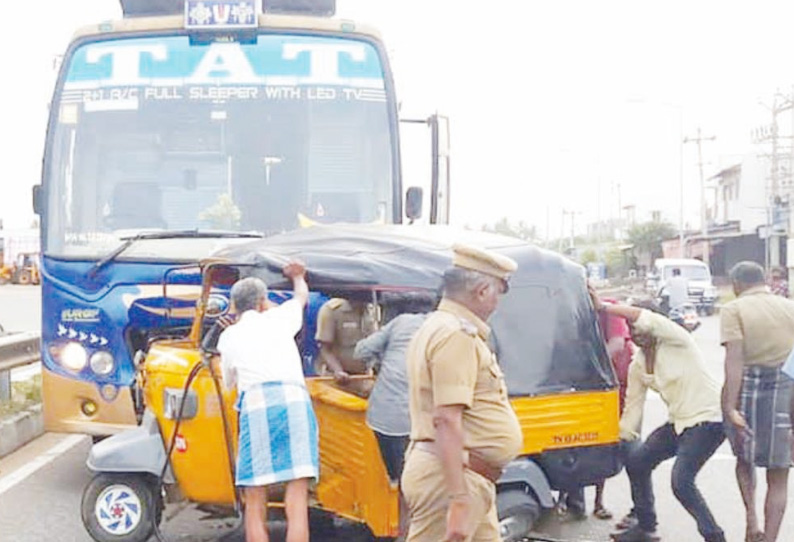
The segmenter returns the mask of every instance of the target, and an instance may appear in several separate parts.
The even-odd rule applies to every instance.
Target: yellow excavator
[[[9,283],[16,284],[34,284],[36,285],[40,283],[40,279],[38,259],[38,253],[19,253],[15,262],[0,267],[0,284],[5,284]]]

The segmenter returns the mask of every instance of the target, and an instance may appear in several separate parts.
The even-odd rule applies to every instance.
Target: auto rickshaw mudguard
[[[146,408],[140,425],[102,440],[93,445],[86,461],[87,466],[92,472],[147,473],[159,478],[166,459],[166,453],[156,416]],[[176,483],[169,464],[162,481],[169,484]]]
[[[543,471],[535,461],[527,457],[520,457],[510,462],[497,482],[497,491],[509,487],[520,487],[525,486],[532,490],[542,508],[546,509],[550,509],[554,507],[554,501],[550,485]]]
[[[575,447],[545,451],[537,457],[538,464],[546,475],[551,487],[557,490],[572,491],[579,487],[592,485],[618,474],[623,467],[625,452],[621,451],[625,445],[613,444]],[[572,485],[572,481],[578,482]]]

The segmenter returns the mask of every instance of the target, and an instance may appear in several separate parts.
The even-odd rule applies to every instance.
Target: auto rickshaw
[[[280,269],[289,258],[301,258],[306,264],[313,298],[307,308],[305,332],[297,338],[320,430],[320,478],[312,489],[312,507],[366,526],[374,537],[395,537],[398,531],[397,491],[390,486],[375,437],[365,423],[366,399],[344,390],[331,379],[313,374],[314,341],[311,329],[322,301],[328,296],[367,296],[387,315],[393,292],[438,291],[444,270],[450,265],[454,240],[481,246],[510,256],[520,265],[491,322],[492,338],[524,436],[522,455],[507,466],[497,485],[497,505],[504,541],[513,542],[524,539],[543,512],[554,508],[553,490],[571,491],[615,475],[621,468],[618,451],[618,387],[587,291],[584,269],[566,259],[513,238],[436,226],[333,225],[311,227],[224,249],[202,264],[202,294],[189,336],[152,339],[140,363],[138,384],[147,408],[138,427],[95,444],[86,463],[97,474],[83,493],[82,520],[95,540],[146,541],[160,520],[165,499],[183,498],[198,504],[233,509],[238,503],[232,477],[237,438],[233,391],[224,390],[219,381],[218,357],[212,352],[213,323],[228,310],[230,285],[243,276],[263,277],[275,302],[290,295]]]

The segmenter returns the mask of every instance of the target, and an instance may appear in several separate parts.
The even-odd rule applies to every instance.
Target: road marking
[[[86,438],[84,435],[70,435],[62,441],[23,466],[4,477],[0,477],[0,495],[13,487],[81,442]]]

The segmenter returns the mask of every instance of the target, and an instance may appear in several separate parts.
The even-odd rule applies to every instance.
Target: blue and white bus
[[[198,262],[223,246],[319,223],[399,223],[416,217],[417,190],[404,190],[401,182],[397,101],[385,48],[375,29],[327,16],[334,11],[333,0],[269,0],[263,9],[257,0],[122,0],[125,18],[80,28],[68,47],[55,88],[47,132],[41,185],[34,188],[34,208],[41,218],[43,320],[42,337],[44,413],[47,430],[106,435],[135,423],[141,408],[137,396],[135,353],[145,351],[150,338],[186,334],[199,291]],[[434,173],[430,197],[429,222],[448,221],[448,178],[444,153],[434,152]],[[430,117],[435,150],[444,139],[438,117]]]

